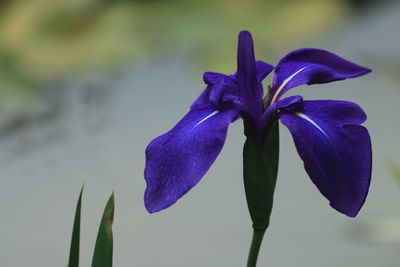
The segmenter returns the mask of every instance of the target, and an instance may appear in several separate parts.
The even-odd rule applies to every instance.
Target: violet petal
[[[372,161],[371,141],[367,129],[360,125],[366,120],[366,116],[362,109],[354,103],[343,101],[321,100],[319,101],[303,101],[303,110],[293,113],[287,113],[283,110],[280,116],[281,122],[288,127],[292,135],[298,152],[304,163],[305,168],[308,174],[321,193],[329,200],[332,207],[340,212],[352,217],[356,216],[365,201],[370,184]]]
[[[207,86],[203,91],[192,104],[190,108],[191,109],[195,109],[202,108],[210,105],[210,96],[214,86],[212,85],[207,85]]]
[[[190,110],[170,131],[156,138],[147,146],[146,153],[146,164],[144,174],[147,186],[144,198],[145,206],[150,213],[156,212],[164,209],[172,205],[181,197],[193,187],[197,184],[213,163],[223,147],[227,133],[228,125],[236,118],[238,113],[236,110],[218,111],[209,106],[208,108]]]
[[[261,83],[258,79],[257,75],[254,51],[253,45],[253,41],[251,35],[248,31],[243,31],[239,33],[239,36],[237,58],[237,62],[238,66],[236,76],[239,89],[239,97],[242,104],[245,108],[247,113],[251,114],[254,117],[261,115],[262,109],[262,105],[263,91]]]
[[[257,76],[259,80],[260,81],[261,81],[269,74],[273,71],[274,68],[275,67],[265,62],[261,61],[256,61],[256,68]]]
[[[270,103],[276,101],[283,94],[291,88],[305,84],[318,84],[358,77],[369,73],[371,70],[365,67],[353,63],[325,50],[310,48],[304,48],[292,52],[283,57],[279,62],[275,68],[275,74],[273,79]]]

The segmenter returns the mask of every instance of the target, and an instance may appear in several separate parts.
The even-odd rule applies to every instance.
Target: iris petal
[[[372,161],[371,143],[368,130],[359,124],[366,120],[366,115],[360,107],[353,102],[321,100],[322,101],[303,101],[303,110],[293,113],[287,113],[283,110],[280,116],[281,122],[287,126],[293,137],[298,152],[304,163],[305,168],[308,174],[321,193],[329,200],[332,207],[340,212],[352,217],[356,216],[365,201],[370,184]]]
[[[237,62],[238,66],[236,75],[239,91],[239,97],[242,104],[245,108],[247,113],[256,118],[261,115],[262,111],[262,107],[263,89],[260,81],[257,76],[256,65],[253,45],[253,41],[251,35],[248,31],[243,31],[239,33],[239,36],[237,58]],[[265,74],[265,70],[261,72]]]
[[[219,79],[223,79],[225,83],[227,86],[231,86],[234,85],[233,79],[232,75],[228,75],[220,73],[214,72],[205,72],[203,75],[203,79],[206,84],[210,85],[214,85]]]
[[[229,110],[220,112],[210,106],[206,108],[192,110],[168,132],[152,141],[148,146],[146,150],[146,164],[144,174],[147,186],[144,198],[146,209],[152,213],[162,210],[172,205],[188,191],[197,184],[213,163],[220,152],[224,144],[229,124],[238,117],[238,112],[235,110]]]
[[[319,84],[361,76],[370,72],[371,70],[365,67],[353,63],[325,50],[309,48],[305,48],[291,52],[281,59],[275,68],[275,73],[272,85],[271,98],[270,102],[274,103],[279,97],[291,88],[305,84]]]
[[[223,97],[224,91],[227,87],[224,86],[224,81],[222,77],[221,79],[217,80],[211,93],[210,94],[210,102],[214,107],[218,107]]]
[[[256,68],[257,76],[260,82],[261,81],[275,68],[273,66],[265,62],[261,61],[256,61]]]
[[[214,86],[212,85],[207,85],[207,86],[203,91],[192,104],[190,108],[190,109],[194,109],[203,108],[210,105],[210,96]]]
[[[203,108],[211,103],[215,106],[221,101],[230,101],[238,99],[238,91],[235,79],[236,79],[235,74],[231,75],[226,75],[221,73],[211,72],[204,72],[203,78],[207,86],[206,88],[193,103],[190,109]],[[217,86],[219,80],[223,80],[223,88],[221,83],[221,85]]]

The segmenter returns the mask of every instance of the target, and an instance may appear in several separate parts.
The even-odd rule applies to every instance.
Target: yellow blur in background
[[[343,1],[331,0],[305,0],[293,1],[271,0],[228,1],[222,0],[189,1],[179,0],[118,1],[96,0],[32,0],[30,1],[3,1],[0,5],[0,113],[14,112],[26,104],[46,82],[67,77],[88,69],[99,68],[105,69],[156,57],[166,50],[173,51],[185,50],[194,55],[201,68],[229,72],[234,61],[230,52],[236,47],[235,39],[238,31],[244,29],[250,30],[255,36],[256,45],[264,53],[272,52],[282,46],[329,31],[330,27],[340,22],[348,8]]]

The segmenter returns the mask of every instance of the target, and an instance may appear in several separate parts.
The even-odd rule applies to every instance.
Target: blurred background
[[[287,129],[281,126],[281,160],[273,214],[260,255],[259,266],[365,266],[397,267],[400,261],[400,187],[394,178],[399,176],[400,152],[399,148],[400,76],[400,5],[399,1],[349,0],[269,0],[228,1],[218,0],[189,1],[179,0],[50,0],[12,1],[2,0],[0,4],[0,203],[1,219],[0,260],[2,266],[66,266],[74,211],[80,188],[84,182],[81,240],[81,266],[89,266],[102,210],[111,191],[115,189],[116,201],[114,232],[114,266],[184,267],[225,266],[244,266],[251,238],[251,224],[246,205],[242,182],[241,152],[244,140],[242,124],[238,121],[231,126],[225,146],[220,156],[198,186],[171,208],[161,213],[150,215],[145,211],[142,200],[145,184],[143,177],[144,151],[148,142],[169,129],[184,115],[192,102],[203,89],[202,75],[203,71],[235,72],[237,33],[244,29],[251,30],[254,39],[257,59],[274,64],[286,53],[301,47],[316,47],[326,49],[373,69],[373,73],[363,78],[323,85],[305,86],[292,90],[293,94],[301,94],[306,99],[339,99],[355,101],[365,109],[369,117],[366,124],[373,139],[374,157],[373,179],[369,196],[357,219],[350,219],[334,211],[307,177]]]

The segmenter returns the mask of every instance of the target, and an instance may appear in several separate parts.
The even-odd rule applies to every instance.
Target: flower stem
[[[253,234],[251,245],[250,249],[247,263],[247,267],[256,267],[259,251],[261,246],[264,234],[266,230],[267,229],[261,229],[263,230],[258,229],[254,229]]]

